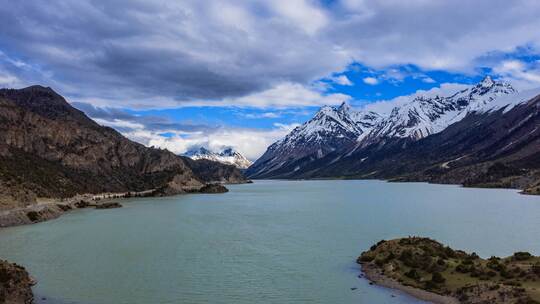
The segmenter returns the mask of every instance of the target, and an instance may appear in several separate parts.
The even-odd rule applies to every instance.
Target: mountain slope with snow
[[[295,178],[331,177],[370,178],[461,184],[468,186],[495,187],[524,189],[525,193],[540,194],[540,94],[526,100],[519,94],[513,102],[497,109],[490,106],[489,111],[474,111],[461,120],[451,125],[442,131],[415,141],[404,138],[396,138],[387,142],[383,145],[376,144],[352,151],[339,151],[315,162],[306,163],[302,170],[298,170]]]
[[[248,173],[255,176],[259,173],[266,173],[283,168],[301,159],[313,160],[321,158],[330,153],[343,146],[354,144],[359,136],[370,131],[383,118],[375,112],[365,111],[353,111],[347,103],[344,103],[338,107],[323,106],[315,115],[312,119],[291,131],[287,136],[271,145],[265,153],[259,158],[255,164],[248,169]]]
[[[232,165],[240,169],[246,169],[253,163],[243,156],[243,155],[231,148],[227,148],[219,152],[214,152],[202,147],[190,150],[183,155],[189,157],[194,160],[204,159],[221,163]]]
[[[381,121],[378,125],[373,128],[371,132],[360,137],[359,140],[364,146],[389,138],[409,138],[417,140],[436,133],[440,132],[450,125],[461,120],[468,114],[474,112],[483,112],[490,108],[489,105],[497,98],[503,96],[516,94],[517,92],[510,84],[502,82],[495,82],[488,76],[479,83],[471,87],[458,92],[450,96],[438,96],[432,97],[418,96],[411,101],[401,106],[394,108],[389,116]]]
[[[370,111],[351,109],[346,103],[337,108],[327,106],[320,109],[312,119],[292,131],[284,138],[271,145],[263,156],[256,161],[247,171],[248,176],[255,178],[294,178],[300,176],[316,176],[319,164],[327,162],[323,165],[329,166],[353,154],[360,155],[362,151],[371,147],[380,147],[399,142],[399,145],[406,146],[408,142],[414,142],[441,132],[456,123],[471,115],[480,115],[504,108],[508,110],[535,96],[535,91],[519,94],[510,84],[494,80],[488,76],[477,84],[445,96],[416,96],[408,102],[396,107],[388,114],[380,114]],[[360,158],[359,161],[364,162],[366,158]]]

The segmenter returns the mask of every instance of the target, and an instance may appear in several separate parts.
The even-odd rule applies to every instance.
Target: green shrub
[[[500,275],[504,278],[507,279],[511,279],[515,276],[513,274],[505,269],[503,269],[500,271]]]
[[[471,272],[472,265],[469,265],[461,263],[462,264],[458,264],[455,268],[456,271],[462,273],[466,273]]]
[[[361,261],[359,262],[369,262],[373,261],[375,257],[372,255],[364,253],[364,254],[361,255],[359,260]]]
[[[395,260],[395,254],[394,256],[393,252],[391,252],[386,256],[385,261],[385,263],[387,263],[393,260],[394,258]]]
[[[540,262],[538,262],[532,266],[532,269],[533,273],[534,273],[539,276],[540,276]]]
[[[498,271],[502,271],[501,270],[506,267],[500,263],[498,259],[490,258],[487,263],[486,266],[491,269]]]
[[[372,251],[375,250],[378,246],[386,242],[385,240],[382,240],[378,242],[374,245],[370,247],[371,252]]]
[[[518,261],[522,261],[530,259],[533,256],[530,253],[526,252],[516,252],[515,254],[514,252],[513,258]]]
[[[435,272],[434,274],[433,272],[432,279],[431,279],[434,283],[438,284],[441,284],[445,282],[446,280],[442,275],[440,272]]]
[[[432,290],[437,288],[437,284],[432,281],[433,280],[429,280],[424,283],[424,288],[427,290]]]
[[[406,276],[416,281],[418,281],[421,277],[418,273],[416,269],[414,268],[412,268],[412,269],[405,273],[405,277]]]
[[[451,258],[455,258],[456,256],[456,252],[448,246],[444,248],[444,252],[446,256],[446,257]]]
[[[27,217],[33,222],[34,222],[38,221],[40,217],[38,212],[34,211],[30,211],[27,213]]]

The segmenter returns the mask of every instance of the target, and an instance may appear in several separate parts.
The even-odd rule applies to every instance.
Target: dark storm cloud
[[[539,1],[506,1],[494,0],[472,1],[398,1],[346,0],[330,2],[304,0],[244,1],[191,0],[177,1],[155,0],[48,0],[0,0],[0,51],[26,65],[22,68],[0,56],[0,82],[6,84],[39,83],[52,86],[73,99],[101,105],[128,107],[172,107],[186,102],[227,100],[227,104],[234,104],[235,99],[272,89],[284,83],[306,86],[315,80],[343,70],[354,60],[369,66],[380,67],[401,64],[413,64],[425,69],[445,69],[472,72],[476,66],[475,59],[495,51],[510,52],[519,46],[528,45],[537,51],[540,39],[540,20],[536,15],[540,8]]]
[[[143,99],[159,96],[181,101],[203,99],[218,99],[242,96],[268,88],[282,81],[305,83],[315,76],[322,76],[337,66],[330,60],[330,64],[319,64],[309,67],[309,58],[320,58],[318,48],[304,49],[304,46],[314,46],[317,42],[295,45],[305,34],[292,32],[285,25],[275,24],[273,31],[248,33],[215,19],[218,12],[206,12],[212,7],[219,9],[218,1],[207,6],[196,1],[187,1],[178,4],[162,1],[14,1],[0,0],[0,49],[44,70],[51,72],[51,78],[43,81],[57,81],[69,94],[109,99]],[[289,30],[287,41],[279,38],[280,32]]]

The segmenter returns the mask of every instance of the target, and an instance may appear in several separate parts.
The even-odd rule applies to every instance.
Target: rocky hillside
[[[167,193],[179,193],[198,190],[207,182],[216,178],[226,182],[230,176],[235,183],[243,180],[241,173],[218,163],[205,163],[205,170],[198,171],[198,164],[165,150],[149,148],[129,140],[113,129],[99,125],[89,118],[82,112],[74,108],[52,89],[39,86],[33,86],[21,90],[7,89],[0,90],[0,189],[0,208],[6,209],[31,203],[38,197],[71,197],[78,193],[88,193],[142,191],[152,189],[167,189]],[[226,177],[215,172],[228,172]]]
[[[470,186],[522,188],[529,193],[540,193],[540,135],[539,90],[516,93],[509,85],[486,78],[481,83],[448,97],[418,98],[392,111],[389,117],[383,119],[365,135],[359,135],[355,143],[333,146],[333,150],[320,157],[307,156],[296,159],[292,157],[277,167],[268,167],[264,160],[258,160],[248,171],[249,175],[256,178],[316,178],[321,177],[376,178],[464,184]]]

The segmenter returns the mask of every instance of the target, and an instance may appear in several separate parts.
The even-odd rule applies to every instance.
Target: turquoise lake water
[[[199,303],[421,303],[405,295],[380,287],[369,285],[367,281],[358,277],[360,270],[355,261],[361,252],[380,240],[412,235],[432,237],[452,247],[476,252],[483,257],[509,255],[516,251],[527,251],[540,256],[540,197],[521,195],[512,190],[476,189],[418,183],[389,183],[381,181],[258,181],[253,184],[227,186],[232,190],[225,194],[188,195],[160,198],[141,198],[122,201],[124,208],[105,210],[80,210],[69,213],[56,220],[32,225],[0,229],[0,257],[24,265],[39,282],[34,289],[40,303],[114,304]]]

